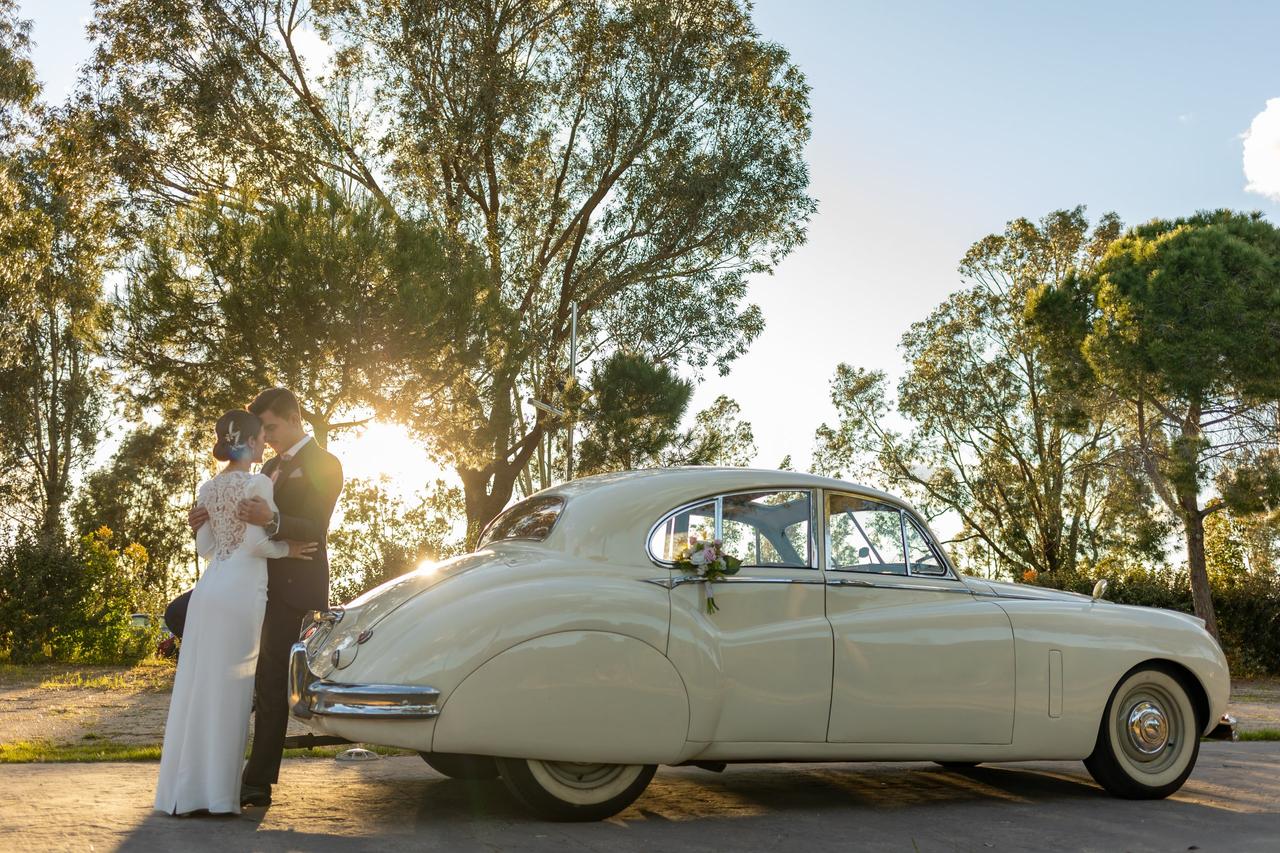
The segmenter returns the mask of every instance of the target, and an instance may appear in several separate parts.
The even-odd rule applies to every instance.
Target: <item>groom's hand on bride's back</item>
[[[202,525],[208,521],[209,517],[207,509],[200,505],[194,505],[188,514],[188,522],[193,532],[196,532]]]
[[[240,501],[236,516],[245,523],[265,527],[273,521],[274,514],[269,505],[261,498],[257,497]]]

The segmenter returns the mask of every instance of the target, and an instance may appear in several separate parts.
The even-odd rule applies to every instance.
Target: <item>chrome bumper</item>
[[[1232,741],[1238,741],[1239,737],[1237,731],[1237,719],[1233,716],[1225,713],[1220,719],[1217,725],[1204,736],[1206,739]]]
[[[289,669],[290,710],[293,716],[303,719],[319,716],[354,718],[379,718],[411,719],[432,718],[439,714],[438,702],[440,694],[436,688],[414,685],[372,684],[342,684],[321,680],[310,670],[305,643],[299,642],[292,646]]]

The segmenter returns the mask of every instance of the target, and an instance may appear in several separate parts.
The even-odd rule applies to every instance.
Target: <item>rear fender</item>
[[[642,764],[675,762],[688,734],[689,704],[684,684],[670,661],[653,647],[632,637],[600,631],[567,631],[531,639],[495,656],[467,677],[447,698],[436,721],[432,751],[567,761]]]

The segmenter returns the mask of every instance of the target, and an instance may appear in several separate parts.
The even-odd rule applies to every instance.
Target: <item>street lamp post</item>
[[[577,334],[578,302],[574,300],[571,304],[570,329],[569,382],[570,387],[576,386]],[[569,419],[567,426],[566,449],[566,481],[571,481],[573,477],[574,461],[573,455],[574,449],[574,435],[575,429],[573,420]]]

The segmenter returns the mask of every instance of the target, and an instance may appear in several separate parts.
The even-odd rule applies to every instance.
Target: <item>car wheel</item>
[[[633,765],[561,762],[500,758],[497,762],[502,779],[517,800],[543,818],[560,821],[592,821],[605,819],[625,809],[643,792],[656,771],[656,765]]]
[[[1128,673],[1115,688],[1105,709],[1094,751],[1084,762],[1092,777],[1113,796],[1129,799],[1157,799],[1167,797],[1181,787],[1192,771],[1198,754],[1201,725],[1188,692],[1182,681],[1163,667],[1143,666]]]
[[[419,752],[421,756],[428,765],[437,772],[451,779],[464,780],[487,780],[496,779],[500,774],[494,757],[462,754]]]

